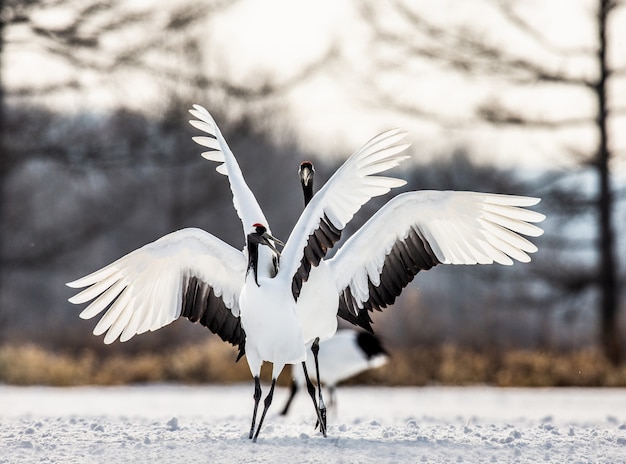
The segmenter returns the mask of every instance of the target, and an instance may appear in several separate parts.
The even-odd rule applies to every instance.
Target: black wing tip
[[[426,240],[418,230],[411,228],[408,236],[404,239],[398,240],[387,254],[380,273],[378,286],[373,284],[368,276],[368,300],[361,303],[363,307],[360,308],[350,289],[349,285],[345,287],[340,298],[338,316],[357,326],[362,328],[371,334],[375,334],[371,326],[372,320],[368,312],[380,311],[395,303],[396,299],[413,279],[422,270],[427,270],[441,263]]]
[[[237,363],[245,354],[245,344],[241,344],[240,346],[239,344],[239,350],[238,355],[235,361]]]

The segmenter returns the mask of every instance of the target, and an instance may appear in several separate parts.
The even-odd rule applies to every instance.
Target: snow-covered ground
[[[227,386],[177,386],[169,385],[103,388],[99,387],[64,388],[0,386],[0,463],[237,463],[260,462],[300,463],[405,463],[488,463],[493,462],[626,463],[626,390],[596,389],[501,389],[485,387],[457,388],[389,388],[345,387],[338,390],[338,409],[329,417],[329,436],[325,439],[313,430],[314,420],[309,397],[302,392],[297,396],[290,415],[286,418],[276,415],[287,396],[286,389],[278,389],[264,427],[256,445],[247,439],[252,403],[252,384]]]

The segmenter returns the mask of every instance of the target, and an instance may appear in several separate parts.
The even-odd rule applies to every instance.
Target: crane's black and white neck
[[[255,223],[252,227],[252,231],[247,235],[248,267],[248,273],[251,273],[255,283],[259,287],[259,272],[262,278],[274,278],[278,271],[278,265],[280,254],[275,244],[285,245],[267,232],[267,227],[259,223]],[[261,247],[264,245],[268,247],[269,251]],[[259,270],[259,261],[263,264]]]
[[[313,196],[314,182],[314,177],[315,171],[312,162],[308,161],[303,161],[300,165],[298,172],[303,192],[304,202],[305,208],[311,200]]]

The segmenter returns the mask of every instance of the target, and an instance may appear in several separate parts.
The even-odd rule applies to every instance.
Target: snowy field
[[[0,463],[239,463],[262,462],[293,463],[509,463],[626,463],[626,390],[596,389],[501,389],[485,387],[459,388],[389,388],[345,387],[338,390],[338,408],[329,418],[329,436],[325,439],[315,432],[310,399],[302,392],[297,396],[290,415],[286,418],[276,415],[287,396],[287,389],[278,389],[258,442],[254,444],[247,439],[252,403],[252,384],[228,386],[177,386],[49,388],[0,386]]]

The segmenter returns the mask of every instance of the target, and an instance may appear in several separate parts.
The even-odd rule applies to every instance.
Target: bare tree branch
[[[408,40],[403,33],[384,27],[380,22],[376,13],[371,5],[364,5],[361,9],[362,14],[372,27],[380,42],[394,47],[405,54],[408,58],[423,57],[465,73],[499,75],[518,84],[536,85],[537,81],[593,88],[594,83],[582,77],[572,76],[551,70],[540,64],[529,59],[513,55],[498,44],[490,44],[475,38],[469,33],[461,34],[448,30],[429,21],[417,13],[401,0],[397,0],[393,3],[404,19],[410,23],[411,29],[420,31],[429,39],[421,41]]]
[[[106,53],[94,53],[101,45],[99,38],[104,34],[118,32],[128,25],[147,20],[142,12],[124,15],[112,15],[108,21],[101,21],[96,29],[90,29],[88,33],[81,30],[81,24],[88,23],[94,16],[106,11],[111,11],[114,6],[108,3],[95,3],[86,6],[79,11],[77,21],[62,29],[51,30],[33,25],[32,30],[43,42],[42,46],[47,53],[61,58],[75,69],[94,70],[103,75],[107,75],[120,67],[125,67],[155,75],[163,79],[201,89],[211,88],[220,90],[233,97],[260,99],[279,92],[287,91],[321,69],[327,66],[338,57],[338,47],[332,46],[323,54],[292,75],[279,82],[263,82],[250,85],[239,85],[220,78],[207,78],[206,75],[171,65],[167,60],[149,62],[146,57],[152,50],[167,50],[170,36],[162,33],[161,26],[158,34],[146,34],[142,40],[134,41],[125,49],[111,50]],[[212,11],[230,6],[235,0],[227,0],[213,4],[184,5],[172,11],[162,27],[166,30],[178,30],[189,27]],[[21,87],[12,93],[16,96],[38,95],[43,91],[62,90],[65,84],[58,84],[46,88],[29,90]],[[67,82],[68,86],[76,88],[81,84],[77,79]]]
[[[495,125],[508,126],[516,126],[543,129],[556,129],[566,127],[581,125],[586,125],[593,121],[588,117],[575,117],[555,119],[542,119],[522,114],[519,110],[514,110],[505,107],[497,103],[491,102],[478,107],[476,111],[477,115],[485,121]]]
[[[10,97],[31,97],[45,95],[59,91],[70,89],[78,89],[82,87],[79,81],[75,79],[70,80],[38,87],[20,87],[9,89],[5,91],[5,96]]]
[[[589,48],[567,48],[555,46],[551,41],[549,41],[543,33],[524,18],[515,10],[514,4],[505,0],[492,0],[492,2],[504,17],[512,24],[544,48],[558,55],[588,55],[596,51]]]

